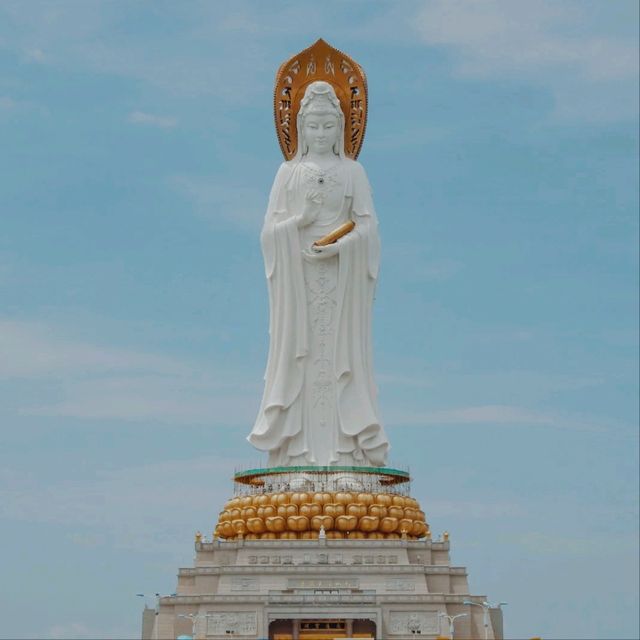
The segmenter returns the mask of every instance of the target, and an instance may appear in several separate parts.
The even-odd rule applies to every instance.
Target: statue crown
[[[303,117],[309,114],[323,114],[330,113],[338,116],[342,113],[339,101],[332,85],[327,82],[321,81],[317,81],[310,84],[307,88],[301,102],[300,115]]]

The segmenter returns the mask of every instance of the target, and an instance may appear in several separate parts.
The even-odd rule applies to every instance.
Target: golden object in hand
[[[348,221],[340,226],[330,233],[325,236],[314,242],[314,246],[326,246],[334,243],[338,240],[352,231],[355,227],[355,223],[352,221]]]

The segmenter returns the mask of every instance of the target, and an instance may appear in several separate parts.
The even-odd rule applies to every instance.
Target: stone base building
[[[308,540],[246,540],[242,536],[236,540],[207,542],[197,538],[195,566],[179,570],[176,595],[160,598],[154,628],[147,630],[144,640],[173,639],[183,636],[216,640],[235,638],[246,640],[332,640],[338,638],[371,638],[397,640],[449,637],[449,620],[441,615],[468,614],[455,620],[455,638],[502,638],[501,609],[493,609],[485,616],[481,607],[465,604],[467,600],[482,604],[487,598],[469,594],[466,568],[450,566],[449,540],[369,539],[327,539],[323,536]]]

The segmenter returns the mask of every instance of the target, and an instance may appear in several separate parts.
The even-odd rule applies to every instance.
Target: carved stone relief
[[[221,613],[215,612],[208,612],[207,617],[207,635],[220,635],[227,636],[231,635],[238,636],[252,636],[257,634],[257,612],[225,612]]]
[[[259,591],[259,579],[252,577],[236,577],[232,579],[231,591]]]
[[[391,612],[389,618],[389,633],[394,635],[429,634],[437,634],[439,630],[437,611],[431,612]]]

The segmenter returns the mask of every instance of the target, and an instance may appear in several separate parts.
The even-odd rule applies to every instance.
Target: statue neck
[[[303,162],[308,162],[317,165],[320,169],[325,170],[333,166],[341,160],[340,156],[336,155],[331,151],[327,153],[320,154],[309,151],[302,159]]]

